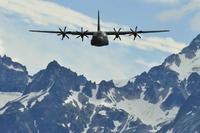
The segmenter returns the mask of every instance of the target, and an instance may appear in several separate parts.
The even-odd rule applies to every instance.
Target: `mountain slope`
[[[136,84],[139,83],[140,77],[130,81],[124,86],[116,87],[113,81],[103,81],[98,85],[89,81],[84,77],[78,75],[70,70],[60,66],[57,62],[53,61],[48,65],[46,69],[42,70],[32,77],[32,82],[28,84],[21,98],[19,98],[7,104],[2,108],[0,118],[0,124],[5,125],[10,124],[14,126],[11,128],[0,129],[5,132],[13,132],[16,130],[19,132],[28,132],[28,130],[36,132],[34,128],[41,132],[53,132],[61,130],[60,132],[98,132],[102,131],[107,132],[147,132],[159,130],[161,124],[172,120],[175,116],[178,109],[177,106],[171,110],[163,110],[159,107],[165,99],[160,99],[160,101],[155,104],[145,100],[145,86],[140,86]],[[41,125],[50,125],[53,129],[45,128]],[[38,122],[38,126],[35,128],[34,121]],[[167,97],[172,92],[170,90],[165,97]],[[9,124],[7,121],[8,119],[13,119]],[[101,125],[103,120],[105,125]],[[29,127],[27,130],[27,122]],[[59,110],[59,116],[57,114]],[[73,121],[73,124],[69,123]],[[59,126],[55,126],[56,123]],[[22,127],[19,129],[16,127]]]
[[[105,132],[117,132],[115,131],[130,132],[136,131],[140,132],[147,131],[152,128],[144,124],[137,118],[128,114],[126,111],[108,106],[109,102],[106,101],[106,99],[102,99],[97,98],[99,93],[101,89],[106,88],[107,84],[104,87],[104,82],[98,86],[91,82],[86,80],[86,78],[78,75],[70,70],[60,66],[57,62],[53,61],[48,65],[46,69],[41,71],[34,76],[32,81],[24,92],[22,97],[12,101],[2,108],[2,115],[0,115],[0,130],[4,132],[29,132],[30,129],[33,132],[47,132],[52,133],[56,131],[59,132],[77,132],[77,133],[86,131],[91,133],[104,131]],[[7,127],[8,124],[13,126]]]
[[[28,71],[27,73],[26,67],[16,62],[13,62],[10,57],[4,56],[2,57],[0,57],[0,91],[7,92],[23,92],[27,85],[29,80]]]
[[[199,130],[199,125],[196,121],[199,116],[198,103],[200,76],[199,78],[200,54],[200,35],[198,35],[191,43],[178,54],[174,54],[166,58],[164,62],[160,65],[152,68],[147,72],[145,72],[129,80],[121,82],[113,81],[102,81],[98,84],[87,80],[83,75],[78,75],[67,68],[61,66],[55,61],[48,64],[47,68],[40,71],[33,76],[29,76],[25,68],[18,63],[14,63],[10,58],[4,57],[12,63],[3,66],[0,62],[4,71],[0,71],[1,75],[6,71],[10,71],[4,75],[10,78],[13,83],[14,89],[10,89],[8,81],[0,78],[0,88],[2,83],[6,83],[1,92],[22,92],[22,95],[13,99],[0,109],[0,130],[5,133],[14,132],[26,133],[30,131],[34,133],[43,132],[51,133],[56,132],[62,133],[73,132],[78,133],[82,132],[93,133],[105,132],[114,133],[134,133],[159,132],[165,132],[169,131],[180,132],[182,127],[185,127],[184,132]],[[194,126],[191,131],[192,124],[188,124],[192,121]],[[186,123],[188,126],[184,126]],[[21,89],[16,89],[16,87]]]
[[[198,133],[200,130],[200,125],[199,121],[200,115],[200,100],[199,102],[200,96],[200,88],[199,90],[200,82],[200,75],[196,73],[192,73],[188,78],[187,86],[188,90],[192,89],[195,90],[189,97],[186,101],[181,107],[174,121],[165,126],[158,132],[163,133],[170,131],[174,133]]]

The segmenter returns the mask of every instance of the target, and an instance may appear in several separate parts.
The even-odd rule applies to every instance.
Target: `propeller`
[[[82,40],[83,41],[84,41],[84,37],[85,37],[89,38],[87,34],[85,34],[89,31],[88,30],[84,31],[83,28],[82,26],[81,28],[81,32],[77,32],[79,31],[76,32],[81,34],[75,38],[81,38]]]
[[[119,28],[118,32],[114,27],[113,29],[115,33],[115,38],[112,40],[116,40],[118,37],[120,41],[121,39],[120,34],[121,28]]]
[[[135,28],[135,32],[134,30],[130,28],[130,29],[132,33],[129,35],[132,36],[133,34],[134,38],[134,41],[137,37],[141,38],[142,37],[138,34],[137,27],[138,29],[137,25]]]
[[[59,30],[61,32],[56,35],[58,36],[62,36],[61,40],[63,40],[66,36],[69,40],[69,36],[67,34],[66,30],[67,26],[66,28],[65,26],[63,31],[60,27]]]

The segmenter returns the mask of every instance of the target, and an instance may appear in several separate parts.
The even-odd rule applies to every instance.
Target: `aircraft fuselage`
[[[109,43],[108,38],[105,32],[99,31],[97,32],[95,32],[92,37],[91,41],[91,45],[94,46],[100,47],[103,46],[107,46]]]

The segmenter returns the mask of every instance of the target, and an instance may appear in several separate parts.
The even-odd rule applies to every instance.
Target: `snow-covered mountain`
[[[29,79],[31,79],[28,75],[28,73],[25,67],[25,66],[22,65],[16,62],[13,62],[10,57],[4,56],[2,57],[0,57],[0,108],[4,106],[4,105],[10,101],[11,101],[21,96],[28,83]]]
[[[173,121],[166,125],[162,127],[162,129],[158,132],[163,133],[167,133],[165,132],[174,133],[199,133],[200,131],[200,125],[199,121],[200,115],[200,100],[199,102],[200,96],[200,67],[200,35],[198,35],[191,43],[188,47],[184,48],[178,56],[177,54],[177,59],[181,62],[176,65],[174,65],[174,64],[170,66],[172,70],[176,71],[179,75],[179,79],[184,83],[186,94],[187,99],[186,100],[181,107],[177,114],[175,119]]]
[[[16,62],[13,62],[10,57],[4,56],[2,57],[0,57],[0,91],[7,92],[23,92],[27,85],[29,80],[28,71],[27,73],[26,67]]]
[[[180,53],[171,55],[160,65],[154,67],[147,72],[145,72],[126,81],[102,81],[98,84],[87,80],[83,75],[79,75],[67,68],[61,66],[55,61],[48,64],[47,68],[40,71],[33,76],[29,76],[24,66],[12,61],[8,56],[0,57],[0,100],[5,102],[1,102],[0,117],[0,131],[7,133],[25,133],[29,132],[36,133],[40,132],[51,133],[57,132],[62,133],[74,132],[75,133],[97,133],[101,132],[108,133],[127,133],[170,132],[179,133],[183,131],[187,133],[199,131],[200,127],[198,120],[200,112],[199,108],[199,104],[200,93],[198,88],[200,84],[200,35],[198,35],[191,43],[188,47],[184,48]]]
[[[162,128],[159,132],[160,133],[167,133],[165,132],[172,133],[198,133],[200,130],[200,125],[199,121],[200,115],[200,93],[199,89],[200,85],[200,75],[196,73],[192,73],[188,78],[187,84],[186,86],[188,90],[192,90],[193,92],[188,98],[184,104],[181,107],[177,115],[176,116],[175,120],[168,124],[163,127]]]

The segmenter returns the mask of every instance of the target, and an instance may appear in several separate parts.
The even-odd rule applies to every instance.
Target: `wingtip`
[[[163,30],[163,32],[170,32],[170,30]]]
[[[38,32],[35,30],[29,30],[29,32]]]

